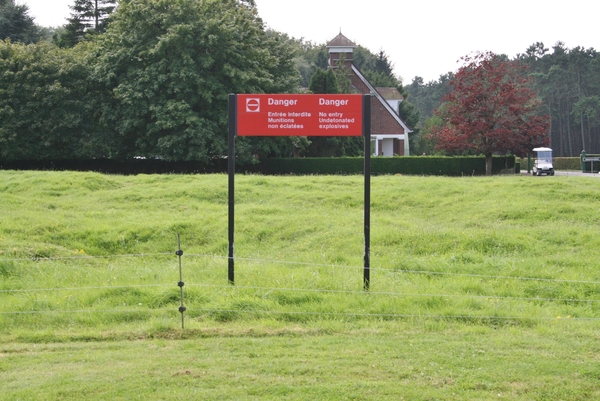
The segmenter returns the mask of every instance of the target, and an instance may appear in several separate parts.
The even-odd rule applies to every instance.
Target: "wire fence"
[[[418,293],[383,291],[369,291],[368,294],[372,296],[390,296],[431,297],[481,299],[528,301],[564,302],[581,303],[600,303],[600,299],[585,299],[563,298],[541,297],[516,297],[492,295],[455,294],[439,293]],[[0,290],[0,293],[57,292],[58,291],[80,291],[127,288],[172,288],[174,284],[168,283],[160,284],[138,284],[119,286],[94,286],[50,288],[12,289]],[[288,292],[308,292],[330,294],[343,294],[356,295],[365,294],[365,290],[346,290],[303,288],[250,286],[236,285],[235,288],[241,290],[281,291]],[[185,284],[189,287],[207,288],[216,289],[224,289],[231,288],[231,285]],[[566,281],[556,281],[562,284]],[[574,283],[580,283],[577,281],[571,281]]]
[[[486,279],[503,279],[525,281],[534,281],[556,283],[587,284],[600,285],[600,281],[586,280],[576,280],[554,279],[535,277],[514,276],[502,275],[490,275],[467,273],[444,272],[429,270],[416,270],[392,268],[388,268],[380,266],[372,266],[371,269],[380,272],[397,273],[421,275],[433,275],[477,278]],[[68,256],[36,258],[0,258],[0,262],[8,262],[31,261],[35,262],[54,261],[77,260],[81,261],[114,259],[123,258],[153,258],[161,256],[163,257],[167,256],[172,258],[173,253],[149,253],[110,255],[91,256],[93,255],[77,256]],[[235,260],[241,262],[248,262],[268,264],[289,265],[313,267],[323,267],[327,268],[363,270],[364,266],[337,265],[339,264],[302,262],[270,259],[252,258],[236,257]],[[218,260],[227,261],[227,256],[203,254],[196,254],[186,253],[186,257],[207,258]]]
[[[4,278],[0,284],[0,297],[26,297],[33,294],[67,292],[71,293],[126,289],[151,289],[170,290],[177,286],[179,309],[173,308],[174,299],[169,305],[149,307],[89,308],[31,308],[27,310],[20,308],[0,307],[0,315],[6,315],[107,314],[172,313],[175,309],[181,313],[183,327],[184,312],[192,310],[194,315],[211,314],[233,314],[262,317],[293,316],[341,318],[410,319],[416,318],[447,319],[509,320],[532,319],[546,320],[558,317],[542,314],[531,315],[503,313],[514,309],[500,310],[492,315],[469,313],[435,313],[435,309],[428,313],[397,313],[385,311],[328,310],[296,310],[281,308],[214,307],[206,307],[190,301],[185,307],[183,275],[187,276],[184,288],[199,289],[201,293],[220,294],[228,292],[233,298],[250,294],[264,298],[269,294],[311,294],[379,298],[438,299],[495,302],[501,302],[511,305],[517,303],[544,303],[585,307],[587,312],[578,316],[564,316],[565,320],[600,320],[600,281],[556,279],[518,276],[477,274],[447,271],[412,270],[371,266],[374,284],[378,280],[387,282],[386,277],[392,276],[409,277],[436,277],[441,281],[462,278],[475,279],[483,283],[501,281],[543,286],[553,286],[550,292],[559,294],[554,296],[529,296],[501,295],[494,291],[479,293],[462,293],[454,287],[451,292],[443,284],[434,288],[438,291],[423,291],[419,283],[411,287],[412,291],[395,288],[393,283],[380,290],[373,286],[367,293],[357,284],[362,266],[341,265],[255,258],[235,258],[243,270],[244,265],[250,273],[259,275],[271,265],[275,270],[285,266],[309,270],[307,277],[319,270],[328,270],[325,274],[321,271],[321,280],[307,281],[297,281],[297,285],[288,286],[280,278],[273,279],[266,285],[255,285],[255,277],[249,277],[248,284],[243,284],[244,275],[235,286],[227,283],[227,256],[196,254],[185,254],[179,249],[177,255],[180,265],[172,253],[129,254],[96,256],[89,255],[43,258],[4,258],[0,260],[3,266],[12,266],[12,271],[19,271],[23,265],[36,266],[39,272],[54,276],[52,282],[59,282],[65,277],[70,277],[67,266],[78,272],[79,282],[88,282],[98,278],[97,274],[84,277],[85,267],[102,267],[109,280],[103,285],[26,286],[20,281],[18,288],[11,288],[11,272],[4,272]],[[114,272],[121,274],[137,272],[148,274],[153,282],[141,282],[129,278],[111,280],[110,275]],[[356,270],[355,280],[340,283],[338,279],[348,275],[348,270]],[[197,261],[204,261],[204,266],[211,265],[198,275]],[[132,261],[127,269],[115,265],[116,261]],[[168,265],[169,269],[160,269],[162,274],[156,274],[155,265]],[[569,296],[560,296],[565,287],[569,288]],[[579,286],[585,286],[585,291],[577,292]]]

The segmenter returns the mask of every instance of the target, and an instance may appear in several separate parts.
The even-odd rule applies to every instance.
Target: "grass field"
[[[459,178],[390,176],[372,177],[371,244],[371,289],[362,291],[363,235],[363,179],[359,176],[236,176],[236,286],[227,284],[227,175],[163,175],[113,176],[90,173],[0,171],[0,400],[208,399],[455,400],[587,400],[600,398],[600,292],[599,181],[592,177],[545,177],[515,176]],[[180,315],[179,262],[175,253],[178,233],[181,237],[185,329]]]

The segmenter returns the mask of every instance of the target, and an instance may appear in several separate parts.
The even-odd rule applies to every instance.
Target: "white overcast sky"
[[[268,27],[296,38],[301,38],[319,44],[325,43],[341,32],[356,44],[367,48],[374,53],[384,50],[393,64],[395,73],[403,78],[404,84],[409,84],[416,75],[423,77],[425,81],[437,80],[441,74],[457,70],[460,65],[459,58],[475,51],[489,51],[506,54],[511,57],[523,52],[534,42],[543,42],[549,49],[558,41],[563,41],[568,48],[579,46],[600,50],[600,0],[506,0],[502,1],[468,0],[411,0],[407,1],[381,0],[256,0],[259,14]],[[58,26],[64,24],[74,0],[16,0],[20,4],[27,4],[37,24],[44,26]]]

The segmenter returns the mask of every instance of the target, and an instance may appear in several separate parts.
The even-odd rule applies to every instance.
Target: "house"
[[[353,88],[357,93],[374,95],[371,101],[371,137],[374,144],[374,156],[391,156],[395,155],[404,156],[410,154],[408,135],[411,131],[399,115],[399,106],[403,98],[396,88],[375,88],[353,63],[353,50],[357,46],[340,32],[333,40],[326,44],[329,54],[329,68],[339,68],[342,64],[349,72],[349,77]]]

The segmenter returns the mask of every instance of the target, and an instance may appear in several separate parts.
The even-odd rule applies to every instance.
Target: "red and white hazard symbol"
[[[258,98],[247,98],[246,101],[246,112],[260,112],[260,99]]]

